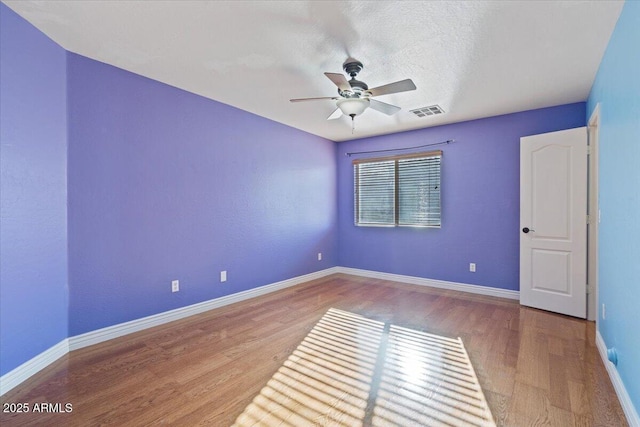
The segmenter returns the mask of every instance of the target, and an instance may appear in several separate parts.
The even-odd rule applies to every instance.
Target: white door
[[[524,305],[582,318],[586,318],[587,242],[587,129],[585,127],[521,138],[520,173],[520,303]]]

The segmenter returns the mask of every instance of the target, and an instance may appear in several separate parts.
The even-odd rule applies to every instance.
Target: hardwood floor
[[[446,337],[462,339],[496,422],[500,426],[627,426],[624,416],[595,345],[593,323],[520,306],[514,301],[338,274],[72,352],[2,397],[1,405],[28,403],[31,413],[0,413],[0,422],[3,426],[34,425],[63,425],[67,426],[108,425],[128,426],[163,425],[193,426],[198,425],[231,426],[330,307],[346,311],[378,321]],[[67,410],[70,403],[72,412],[59,413],[33,412],[39,403],[61,404],[47,409]]]

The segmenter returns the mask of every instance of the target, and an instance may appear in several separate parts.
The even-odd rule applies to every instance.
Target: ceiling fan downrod
[[[352,97],[360,97],[362,92],[368,90],[368,85],[365,83],[356,79],[356,77],[363,68],[364,67],[362,63],[352,58],[348,58],[343,65],[343,69],[351,78],[348,82],[352,89],[356,89],[353,92]],[[340,94],[348,97],[348,94]]]

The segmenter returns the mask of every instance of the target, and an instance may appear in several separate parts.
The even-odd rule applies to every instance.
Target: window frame
[[[352,161],[352,165],[354,173],[354,224],[359,227],[403,227],[426,228],[442,228],[442,158],[443,152],[440,150],[400,155],[360,159],[356,159]],[[438,168],[438,205],[440,209],[440,214],[438,220],[438,224],[404,224],[400,223],[400,189],[399,162],[404,160],[428,158],[429,157],[439,157]],[[364,222],[359,222],[360,214],[360,176],[359,165],[363,164],[388,162],[394,161],[393,170],[394,174],[393,191],[393,222],[384,223]]]

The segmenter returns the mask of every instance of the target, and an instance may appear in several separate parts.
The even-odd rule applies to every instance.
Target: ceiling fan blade
[[[395,93],[414,90],[417,88],[411,79],[404,79],[406,80],[399,81],[367,90],[373,96],[377,96]]]
[[[376,100],[372,99],[370,99],[370,105],[369,103],[370,108],[371,108],[388,115],[392,115],[396,113],[401,110],[401,108],[393,105]]]
[[[333,96],[335,97],[318,97],[306,98],[290,99],[290,102],[301,102],[306,101],[325,100],[336,100],[340,98],[341,97],[337,97]]]
[[[324,74],[342,91],[351,91],[351,86],[344,75],[339,73],[333,73],[325,72]]]
[[[339,107],[326,119],[328,120],[332,120],[340,118],[342,116],[342,112]]]

